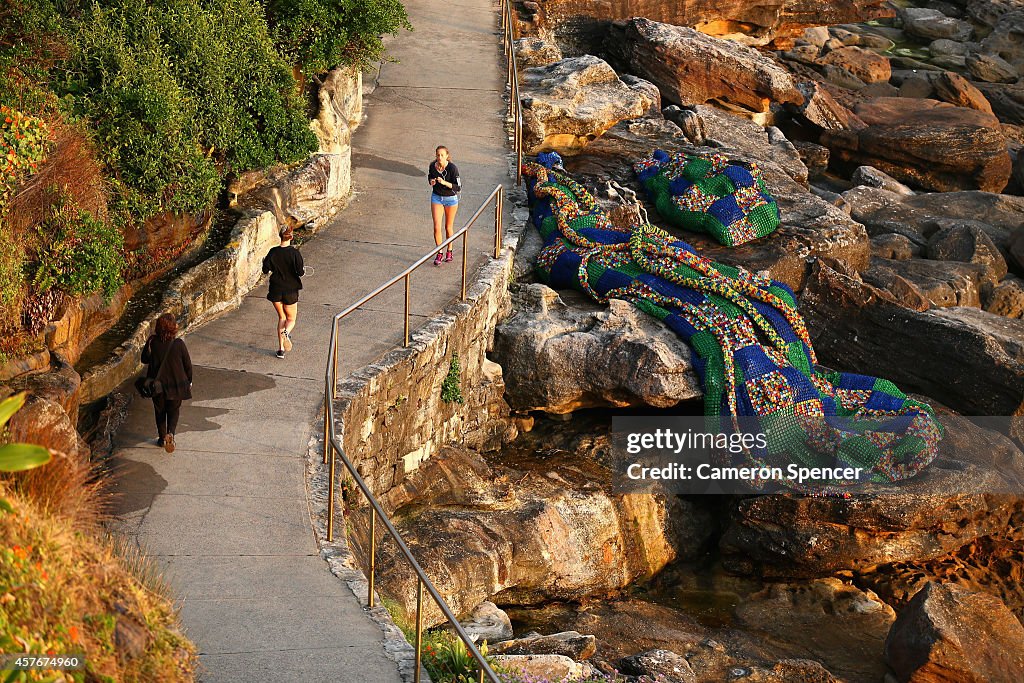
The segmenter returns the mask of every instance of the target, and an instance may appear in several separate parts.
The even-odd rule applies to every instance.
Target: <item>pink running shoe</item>
[[[450,250],[448,250],[445,256],[444,261],[447,262],[452,262],[453,260],[453,252]]]
[[[438,253],[435,258],[433,264],[436,266],[440,266],[444,259],[442,252],[438,252]]]

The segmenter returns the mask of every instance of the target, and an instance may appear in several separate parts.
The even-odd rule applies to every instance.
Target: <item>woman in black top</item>
[[[176,447],[174,437],[179,417],[182,400],[191,399],[192,365],[188,351],[183,340],[176,338],[177,324],[173,315],[165,312],[157,320],[155,334],[149,338],[142,352],[142,362],[148,364],[146,377],[160,380],[163,392],[152,396],[158,432],[157,445],[165,448],[168,453],[172,453]]]
[[[435,149],[435,161],[431,163],[428,172],[428,181],[432,188],[431,203],[435,244],[439,246],[442,242],[442,223],[444,227],[445,238],[451,237],[458,205],[458,193],[461,189],[461,179],[457,167],[451,162],[448,149],[442,145]],[[434,261],[435,266],[441,265],[442,261],[451,262],[453,258],[451,246],[449,245],[446,256],[439,251]]]
[[[304,271],[303,259],[299,251],[291,245],[293,230],[288,226],[281,235],[281,245],[270,250],[264,259],[262,267],[263,273],[271,273],[267,299],[272,302],[278,315],[277,334],[279,346],[276,356],[283,359],[286,351],[290,351],[292,347],[292,339],[291,334],[296,322],[299,291],[302,287],[301,278]]]

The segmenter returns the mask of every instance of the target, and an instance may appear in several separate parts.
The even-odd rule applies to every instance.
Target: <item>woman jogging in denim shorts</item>
[[[443,145],[437,147],[435,151],[436,157],[428,169],[428,181],[432,188],[431,203],[435,244],[440,245],[444,240],[452,236],[455,217],[458,209],[458,194],[461,190],[461,181],[458,169],[451,161],[448,149]],[[434,266],[439,266],[444,261],[450,262],[454,259],[450,244],[445,255],[439,250],[434,261]],[[444,237],[442,237],[442,223],[444,231]]]

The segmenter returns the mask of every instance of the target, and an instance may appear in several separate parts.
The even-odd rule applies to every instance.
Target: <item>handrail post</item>
[[[411,273],[407,273],[404,279],[405,282],[404,321],[404,338],[403,347],[409,347],[409,339],[410,291],[410,279]]]
[[[495,204],[495,229],[494,258],[496,259],[500,257],[502,227],[503,197],[503,188],[499,187],[496,197]]]
[[[332,357],[333,369],[332,384],[330,393],[332,400],[337,398],[338,359],[339,357],[339,344],[336,342],[339,336],[337,328],[339,324],[339,320],[334,320],[334,336],[336,341],[334,345]]]
[[[423,581],[418,576],[417,579],[416,627],[414,683],[420,683],[421,675],[420,675],[422,656],[422,615]]]
[[[336,464],[335,449],[329,441],[330,457],[329,470],[328,505],[327,532],[327,542],[333,542],[334,511],[335,507],[335,492]]]
[[[324,415],[324,441],[323,464],[328,464],[329,457],[328,454],[328,449],[330,446],[329,432],[330,428],[329,415],[329,410],[326,402],[329,400],[328,391],[325,390]]]
[[[462,234],[462,266],[461,281],[461,300],[466,301],[467,277],[467,261],[468,257],[467,252],[467,242],[468,230]]]
[[[376,511],[371,505],[370,532],[370,551],[369,566],[368,589],[368,607],[373,609],[375,601],[374,595],[375,585],[375,537],[376,515]]]

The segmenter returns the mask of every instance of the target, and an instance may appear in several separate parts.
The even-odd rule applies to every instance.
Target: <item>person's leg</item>
[[[297,303],[287,304],[283,305],[283,310],[285,317],[285,322],[284,333],[289,336],[295,326],[297,317]]]
[[[445,207],[441,204],[431,202],[431,210],[432,214],[435,245],[439,245],[443,242],[442,232],[444,223],[445,213]]]
[[[458,207],[457,203],[453,205],[444,207],[445,219],[445,226],[446,238],[450,238],[454,232],[454,223]],[[449,244],[447,248],[446,260],[449,261],[453,260],[452,251],[452,246]]]
[[[167,432],[168,436],[173,436],[176,432],[177,425],[179,418],[182,400],[166,400],[165,402],[167,419]]]
[[[166,436],[168,430],[166,425],[167,419],[166,407],[164,398],[161,394],[160,396],[153,396],[153,402],[156,422],[158,433],[159,441],[161,445]]]
[[[279,351],[284,352],[284,333],[287,323],[287,317],[285,311],[285,305],[279,301],[272,302],[278,315],[277,330],[276,329],[279,346]]]

